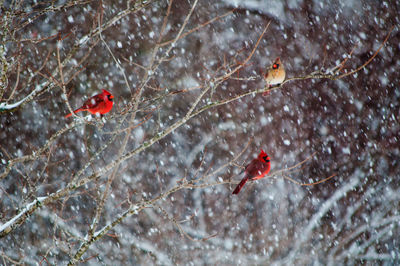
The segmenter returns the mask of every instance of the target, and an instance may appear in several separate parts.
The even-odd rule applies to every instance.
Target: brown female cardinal
[[[238,194],[247,181],[250,180],[252,181],[263,178],[270,170],[270,158],[262,149],[261,151],[257,158],[252,160],[245,168],[245,176],[237,186],[233,192],[232,194]]]
[[[107,113],[112,110],[113,104],[113,100],[114,96],[109,92],[103,88],[103,92],[92,97],[85,101],[83,105],[81,107],[74,111],[74,113],[77,113],[83,111],[87,111],[93,114],[98,114],[102,115]],[[70,117],[73,114],[71,113],[67,115],[64,117],[66,118]]]
[[[285,74],[286,76],[285,70],[279,57],[275,59],[275,60],[271,67],[269,68],[264,76],[265,81],[267,86],[270,87],[277,84],[281,84],[285,79]],[[269,90],[265,92],[264,91],[263,96],[269,95],[270,91]]]
[[[271,67],[269,68],[264,76],[264,78],[268,86],[270,87],[270,86],[282,83],[285,79],[285,70],[279,57],[275,59],[275,60]]]

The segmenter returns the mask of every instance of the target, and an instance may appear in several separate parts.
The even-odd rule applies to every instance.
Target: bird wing
[[[92,109],[97,107],[100,103],[104,102],[104,100],[103,95],[99,94],[92,97],[85,101],[82,107],[84,109]]]
[[[248,166],[245,171],[248,176],[249,179],[254,180],[255,180],[264,176],[265,174],[269,169],[269,164],[257,159],[254,159]]]

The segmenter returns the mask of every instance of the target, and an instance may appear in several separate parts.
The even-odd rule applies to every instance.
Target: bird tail
[[[241,181],[236,187],[232,194],[238,194],[248,180],[248,178],[246,177],[241,180]]]
[[[81,111],[84,111],[84,109],[80,108],[76,110],[73,112],[74,114],[75,112],[75,114]],[[68,114],[64,117],[67,118],[69,117],[72,116],[72,113],[69,113],[71,114]]]

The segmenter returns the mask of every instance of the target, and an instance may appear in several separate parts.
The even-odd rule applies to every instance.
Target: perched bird
[[[93,114],[98,114],[102,115],[107,113],[112,109],[113,105],[113,100],[114,96],[109,92],[108,91],[103,89],[103,92],[92,97],[85,101],[83,105],[79,108],[74,111],[73,113],[77,113],[83,111],[87,111]],[[70,117],[73,114],[71,113],[67,115],[64,117],[66,118]]]
[[[254,181],[262,178],[267,174],[269,173],[270,169],[270,158],[262,149],[261,151],[257,158],[252,160],[245,168],[245,176],[237,186],[233,192],[232,194],[238,194],[242,188],[248,180]]]
[[[264,76],[264,78],[268,87],[270,87],[274,85],[282,83],[285,79],[285,70],[283,66],[279,57],[275,59],[275,60],[271,67],[269,68]],[[264,96],[269,94],[269,91],[263,93]]]

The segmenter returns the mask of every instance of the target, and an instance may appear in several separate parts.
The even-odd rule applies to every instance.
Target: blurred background
[[[0,10],[2,79],[2,103],[16,103],[47,82],[54,84],[21,107],[0,113],[0,171],[4,171],[8,160],[30,154],[41,147],[57,132],[74,119],[63,118],[69,112],[59,85],[57,43],[64,65],[67,95],[72,108],[79,108],[85,100],[105,88],[113,93],[115,105],[102,127],[89,123],[75,127],[58,136],[47,150],[33,160],[17,164],[0,183],[0,222],[5,223],[36,198],[66,187],[74,175],[90,163],[82,175],[88,176],[117,159],[127,131],[117,131],[129,124],[120,120],[145,78],[149,75],[134,122],[139,125],[132,129],[125,152],[129,152],[185,116],[191,105],[213,78],[229,70],[228,63],[241,63],[248,56],[266,25],[271,22],[251,60],[237,73],[202,98],[200,106],[265,87],[261,75],[276,57],[281,57],[288,78],[306,76],[316,71],[334,68],[352,52],[342,71],[351,71],[370,59],[394,26],[387,43],[370,64],[355,74],[338,80],[320,79],[293,80],[266,96],[254,94],[201,113],[150,147],[122,163],[114,180],[99,225],[105,226],[128,208],[127,199],[134,203],[143,199],[151,199],[174,186],[184,177],[192,179],[220,167],[244,150],[237,163],[245,166],[263,149],[271,156],[272,173],[295,165],[316,154],[295,171],[248,183],[237,197],[230,194],[236,184],[225,184],[178,191],[152,206],[128,218],[91,246],[83,257],[85,264],[237,265],[344,264],[391,265],[400,263],[399,227],[400,223],[400,146],[399,142],[400,100],[399,78],[400,62],[399,1],[233,1],[198,1],[183,33],[201,27],[180,39],[157,69],[150,73],[145,69],[151,63],[153,50],[157,43],[162,43],[155,58],[161,58],[169,47],[167,42],[176,37],[195,1],[173,0],[167,19],[169,1],[5,1]],[[75,253],[89,228],[110,172],[35,212],[25,223],[0,241],[2,262],[6,264],[67,263]],[[240,167],[230,166],[203,182],[238,181],[242,178]],[[301,183],[315,182],[334,174],[334,179],[314,186],[301,186],[283,179],[284,174]],[[103,42],[93,33],[101,20],[104,25],[113,20],[117,21],[102,31]],[[144,6],[137,12],[125,11],[140,5]],[[180,232],[173,220],[178,222],[188,237]],[[119,60],[127,81],[112,56]],[[184,89],[189,91],[161,96]],[[165,21],[164,35],[159,38]],[[57,34],[64,39],[57,42]],[[107,144],[106,150],[96,155]]]

